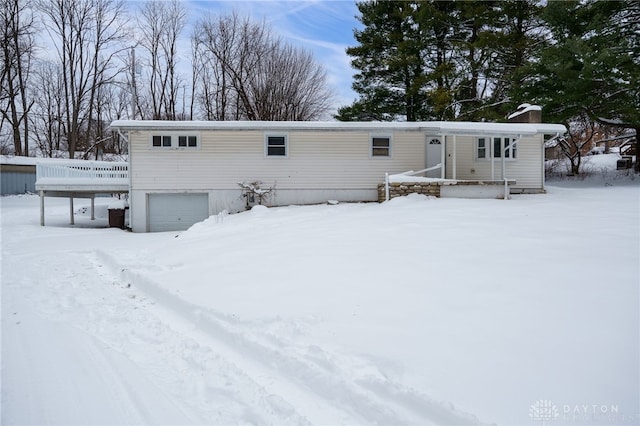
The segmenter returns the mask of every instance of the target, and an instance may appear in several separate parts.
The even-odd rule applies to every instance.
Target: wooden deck
[[[36,166],[36,179],[35,188],[40,196],[40,225],[45,226],[45,197],[64,197],[70,199],[70,223],[74,224],[73,198],[91,198],[91,220],[95,219],[94,202],[96,194],[121,194],[129,192],[129,185],[128,162],[114,162],[46,159],[39,160]]]

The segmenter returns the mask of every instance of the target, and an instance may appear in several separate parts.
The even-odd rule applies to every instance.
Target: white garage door
[[[166,231],[185,230],[194,224],[205,219],[209,216],[208,199],[208,193],[165,193],[161,194],[148,194],[148,205],[149,231],[153,232]]]

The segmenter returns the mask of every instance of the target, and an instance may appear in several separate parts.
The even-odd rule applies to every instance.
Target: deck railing
[[[39,160],[36,166],[36,181],[43,179],[67,179],[71,180],[88,179],[97,181],[106,179],[128,181],[128,162],[122,162],[91,161],[73,160]]]

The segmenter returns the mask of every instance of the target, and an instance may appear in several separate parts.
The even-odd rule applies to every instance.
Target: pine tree
[[[585,114],[593,120],[605,124],[636,129],[636,141],[640,130],[640,7],[637,1],[628,0],[616,2],[579,1],[563,2],[550,2],[546,7],[543,15],[554,41],[541,52],[540,61],[527,70],[525,84],[513,90],[514,95],[544,105],[546,119],[568,123],[573,118]]]
[[[422,7],[420,2],[414,1],[390,2],[384,1],[360,2],[357,7],[362,15],[358,18],[364,26],[364,30],[354,30],[354,36],[360,45],[347,49],[347,54],[353,58],[352,65],[358,72],[354,78],[353,88],[362,98],[353,105],[339,110],[338,118],[343,120],[369,118],[380,120],[394,120],[404,116],[408,122],[426,118],[425,110],[426,98],[421,89],[426,76],[419,28],[415,20],[415,12]]]
[[[463,2],[429,0],[425,1],[367,1],[358,4],[364,29],[353,31],[359,46],[348,48],[347,53],[353,58],[352,65],[358,72],[352,87],[361,97],[351,105],[340,109],[336,117],[341,120],[474,120],[485,119],[494,120],[503,118],[510,107],[508,95],[511,85],[520,83],[513,78],[514,72],[529,62],[539,45],[539,9],[534,0]]]

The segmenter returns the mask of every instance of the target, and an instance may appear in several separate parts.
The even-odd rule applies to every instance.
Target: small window
[[[171,147],[171,136],[163,135],[154,135],[152,138],[152,145],[155,147]]]
[[[197,137],[192,135],[188,136],[179,136],[178,139],[178,146],[181,147],[197,147]]]
[[[477,153],[477,158],[482,159],[483,159],[487,158],[486,145],[486,139],[484,138],[479,138],[478,140]]]
[[[371,140],[371,148],[372,146],[371,155],[374,156],[381,156],[390,157],[390,137],[382,136],[374,136]]]
[[[267,136],[267,145],[266,150],[267,156],[287,156],[287,140],[286,136]]]

